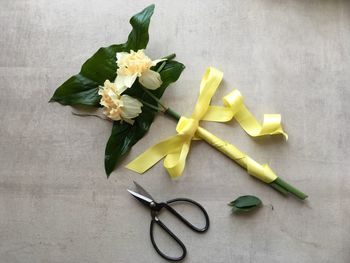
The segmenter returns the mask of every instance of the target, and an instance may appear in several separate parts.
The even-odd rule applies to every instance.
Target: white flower
[[[142,112],[141,107],[144,105],[139,101],[131,96],[125,95],[120,95],[119,91],[116,84],[112,83],[108,80],[105,80],[103,88],[102,86],[98,92],[98,94],[102,96],[100,102],[101,105],[104,106],[103,113],[109,118],[116,121],[123,120],[128,123],[133,124],[134,120],[131,120],[138,116]]]
[[[135,81],[138,76],[140,82],[145,88],[149,89],[154,90],[160,87],[162,83],[161,77],[159,73],[152,70],[149,68],[166,59],[161,59],[152,61],[149,57],[145,55],[144,50],[139,50],[136,52],[132,50],[130,53],[125,52],[121,52],[116,54],[117,58],[117,66],[118,64],[117,76],[115,82],[122,92],[126,89],[131,87]]]

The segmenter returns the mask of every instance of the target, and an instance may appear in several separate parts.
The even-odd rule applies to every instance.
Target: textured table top
[[[111,123],[96,118],[72,116],[71,108],[47,102],[56,88],[69,77],[79,71],[80,65],[100,47],[124,42],[130,29],[128,18],[148,5],[150,1],[91,1],[75,0],[47,1],[1,0],[0,5],[0,150],[0,262],[9,263],[66,262],[164,262],[153,249],[149,240],[149,214],[126,191],[135,179],[161,200],[182,196],[193,198],[205,206],[211,219],[211,228],[207,234],[197,235],[169,219],[169,225],[187,245],[188,255],[185,262],[320,262],[345,263],[350,261],[350,169],[349,165],[350,79],[350,1],[297,1],[156,1],[156,9],[150,27],[149,55],[154,59],[176,51],[178,60],[187,66],[178,82],[167,90],[163,100],[187,116],[191,113],[198,93],[200,80],[207,66],[216,66],[224,72],[224,81],[212,102],[219,104],[222,97],[236,87],[244,94],[247,107],[260,121],[264,113],[281,113],[285,129],[290,136],[287,142],[280,137],[252,139],[234,121],[229,124],[202,123],[213,133],[231,142],[261,163],[268,163],[277,173],[309,194],[309,200],[303,203],[290,197],[286,198],[248,175],[245,171],[204,142],[193,142],[184,174],[179,180],[171,180],[160,163],[141,176],[122,167],[152,144],[175,133],[175,123],[163,116],[158,116],[146,137],[134,147],[119,169],[106,179],[103,164],[105,143],[110,134]],[[233,216],[226,204],[237,197],[246,194],[259,196],[265,205],[251,215]],[[160,233],[158,237],[165,246],[170,245]]]

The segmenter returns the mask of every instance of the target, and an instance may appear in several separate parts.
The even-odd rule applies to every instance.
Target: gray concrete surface
[[[350,1],[269,1],[156,1],[156,9],[150,29],[151,39],[148,52],[154,59],[174,52],[187,67],[180,80],[167,91],[163,99],[186,115],[190,114],[196,99],[202,74],[207,66],[212,65],[224,70],[225,80],[214,100],[218,104],[221,97],[235,87],[242,92],[251,111],[261,120],[263,113],[281,113],[290,139],[287,143],[280,138],[250,139],[237,124],[202,124],[214,133],[230,141],[262,163],[267,162],[279,174],[309,194],[309,200],[304,203],[280,195],[269,187],[250,177],[234,163],[203,142],[193,143],[184,176],[179,180],[171,181],[160,163],[142,176],[120,167],[107,181],[103,167],[104,148],[111,129],[110,123],[94,118],[80,118],[72,115],[70,107],[46,103],[54,91],[67,78],[79,71],[80,65],[101,46],[124,41],[130,29],[128,18],[151,2],[147,1],[0,0],[0,7],[0,164],[0,263],[75,262],[164,262],[153,250],[148,236],[150,215],[125,192],[135,179],[160,199],[184,196],[195,199],[206,207],[211,219],[211,230],[205,235],[192,234],[174,221],[168,222],[188,247],[186,262],[287,262],[294,263],[319,262],[342,263],[350,262],[350,169],[349,165],[350,33]],[[159,115],[147,136],[136,146],[125,160],[125,164],[151,145],[175,132],[175,123]],[[266,205],[251,216],[233,216],[226,203],[243,194],[258,195]],[[169,245],[162,236],[158,236],[163,245]]]

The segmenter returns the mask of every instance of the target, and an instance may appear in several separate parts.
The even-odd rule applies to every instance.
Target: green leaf
[[[72,76],[57,89],[50,101],[55,101],[60,103],[63,105],[86,105],[99,107],[100,95],[98,95],[98,87],[103,84],[106,79],[113,81],[115,79],[117,67],[116,60],[116,52],[124,51],[124,44],[120,45],[112,45],[108,47],[101,48],[89,59],[84,63],[79,74]]]
[[[174,60],[170,60],[172,61],[167,61],[167,62],[164,67],[160,73],[161,77],[163,83],[161,87],[152,92],[154,94],[159,98],[162,96],[169,84],[170,84],[177,81],[185,67],[183,64],[178,62]]]
[[[153,14],[155,6],[153,4],[147,7],[139,13],[133,16],[130,20],[130,24],[132,25],[133,29],[129,35],[126,44],[126,51],[128,52],[131,50],[137,51],[137,50],[146,48],[149,40],[149,36],[148,31],[149,26],[151,17]]]
[[[149,108],[143,107],[142,109],[143,111],[139,117],[135,121],[133,125],[123,122],[115,121],[113,124],[112,132],[110,137],[107,143],[105,151],[105,170],[108,178],[114,169],[117,162],[119,162],[125,154],[129,151],[132,146],[146,134],[154,118],[154,114]]]
[[[114,122],[114,123],[111,135],[106,146],[105,155],[105,170],[108,177],[114,169],[116,165],[138,140],[140,140],[148,131],[154,118],[155,112],[152,110],[144,106],[142,109],[142,113],[136,118],[133,126],[124,122]],[[168,86],[179,78],[184,69],[184,65],[176,61],[172,60],[167,62],[163,69],[160,73],[163,83],[160,88],[153,92],[158,98],[160,98]],[[128,89],[125,93],[156,105],[154,101],[145,93],[138,82],[135,82],[132,88]]]
[[[149,39],[148,31],[150,20],[154,10],[154,5],[150,5],[142,11],[131,18],[130,23],[133,28],[129,35],[128,40],[125,44],[113,45],[101,48],[90,58],[84,63],[79,74],[72,76],[57,89],[50,100],[51,103],[55,101],[65,105],[83,105],[99,107],[100,95],[98,95],[99,86],[103,86],[104,81],[108,79],[113,82],[116,77],[116,69],[117,71],[116,56],[116,52],[128,52],[132,49],[134,50],[143,49],[147,46]]]
[[[262,202],[258,197],[249,195],[245,195],[247,196],[241,196],[229,203],[229,206],[231,206],[233,212],[248,212],[253,210],[259,207],[262,203]]]

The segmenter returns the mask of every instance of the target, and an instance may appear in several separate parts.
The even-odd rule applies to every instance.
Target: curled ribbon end
[[[284,138],[287,142],[289,137],[288,136],[288,135],[283,129],[281,125],[279,125],[278,129],[275,131],[269,134],[272,135],[279,134],[283,135]]]
[[[183,174],[177,175],[173,174],[175,175],[168,173],[170,174],[170,178],[173,180],[175,180],[181,177],[182,175]]]

